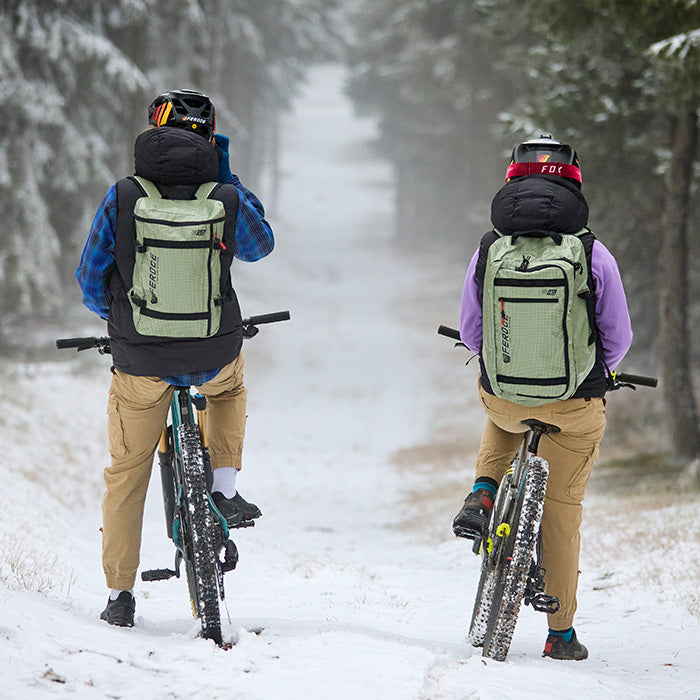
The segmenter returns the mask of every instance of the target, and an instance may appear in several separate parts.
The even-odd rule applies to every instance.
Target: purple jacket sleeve
[[[619,271],[614,257],[600,241],[596,240],[593,246],[591,261],[592,272],[596,286],[596,321],[603,348],[604,359],[609,369],[613,371],[630,347],[633,335],[624,291]],[[478,249],[470,262],[463,289],[460,317],[460,332],[462,340],[468,348],[474,352],[480,352],[483,334],[482,312],[475,275],[478,256]]]
[[[624,289],[617,264],[613,256],[601,242],[596,239],[593,246],[591,264],[596,286],[596,321],[603,348],[605,362],[610,370],[614,370],[627,352],[631,344],[633,335]]]
[[[480,351],[483,333],[482,326],[482,313],[475,274],[479,251],[477,250],[470,262],[464,285],[461,305],[460,320],[460,333],[462,341],[471,351],[476,353]]]

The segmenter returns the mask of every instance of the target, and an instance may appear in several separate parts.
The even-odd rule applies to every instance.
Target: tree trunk
[[[673,449],[678,457],[691,460],[700,457],[700,433],[696,403],[693,395],[688,320],[689,315],[687,262],[688,256],[687,242],[690,194],[698,139],[698,121],[695,101],[686,104],[674,123],[672,134],[672,155],[668,174],[665,209],[662,225],[661,338],[662,373],[666,411],[670,425]]]

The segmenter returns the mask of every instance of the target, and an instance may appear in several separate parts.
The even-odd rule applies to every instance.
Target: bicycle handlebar
[[[612,378],[614,383],[617,385],[635,385],[653,387],[657,387],[658,383],[658,378],[650,377],[619,372],[613,372]]]
[[[609,379],[608,390],[614,390],[623,387],[635,388],[634,385],[652,387],[657,387],[658,383],[657,378],[618,372],[613,372]],[[453,328],[441,325],[437,329],[438,334],[454,339],[461,342],[460,332]]]
[[[287,309],[286,311],[275,312],[261,315],[253,316],[243,320],[242,322],[244,326],[252,326],[283,321],[290,319],[290,313]]]
[[[102,352],[109,352],[109,343],[110,339],[107,337],[81,337],[79,338],[72,338],[56,339],[56,345],[57,349],[68,349],[75,348],[79,351],[87,349],[96,348]]]
[[[460,333],[458,330],[442,325],[440,325],[437,330],[438,334],[454,339],[461,342],[461,338]]]

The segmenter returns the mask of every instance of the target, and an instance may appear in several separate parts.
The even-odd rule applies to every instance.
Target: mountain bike
[[[153,569],[141,572],[142,581],[158,581],[180,576],[180,567],[184,564],[193,616],[201,621],[201,635],[222,646],[220,602],[224,600],[224,573],[234,570],[238,562],[238,552],[234,542],[230,537],[230,526],[214,503],[211,494],[211,467],[206,436],[206,398],[198,394],[192,395],[190,386],[175,386],[170,409],[170,423],[164,426],[159,442],[158,453],[167,534],[175,546],[174,568]],[[79,351],[94,348],[101,354],[110,354],[110,337],[87,337],[60,339],[55,342],[58,349],[75,348]],[[259,325],[287,320],[291,317],[288,311],[249,317],[243,320],[243,338],[251,338],[257,334]],[[254,526],[255,520],[243,520],[236,527],[242,528]]]
[[[509,650],[521,604],[531,605],[537,612],[554,613],[561,607],[556,597],[545,594],[544,571],[542,564],[542,540],[541,525],[549,468],[547,461],[537,455],[540,440],[543,435],[559,432],[558,426],[533,419],[521,421],[528,428],[518,453],[500,483],[486,530],[483,535],[474,541],[473,552],[482,556],[480,576],[468,636],[470,643],[476,647],[483,647],[483,656],[500,661],[505,660]],[[625,387],[634,389],[636,385],[655,387],[659,381],[655,378],[611,372],[607,387],[608,391]],[[437,333],[459,341],[456,345],[462,345],[459,331],[445,326],[440,326]]]

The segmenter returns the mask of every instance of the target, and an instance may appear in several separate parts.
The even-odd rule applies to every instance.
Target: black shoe
[[[458,537],[463,537],[469,539],[475,539],[480,538],[485,531],[494,502],[492,493],[486,489],[480,489],[468,495],[461,509],[453,521],[453,532]]]
[[[135,602],[134,598],[129,591],[122,591],[115,600],[108,600],[106,609],[101,613],[100,618],[112,625],[123,627],[134,627]]]
[[[242,498],[238,492],[233,498],[228,498],[224,497],[223,493],[217,491],[212,493],[214,503],[226,520],[229,527],[234,528],[238,527],[244,522],[259,518],[262,514],[257,505],[249,503]]]
[[[577,638],[575,631],[572,631],[572,637],[568,642],[564,640],[562,636],[550,632],[546,640],[545,647],[542,656],[560,660],[585,660],[588,656],[588,650]]]

